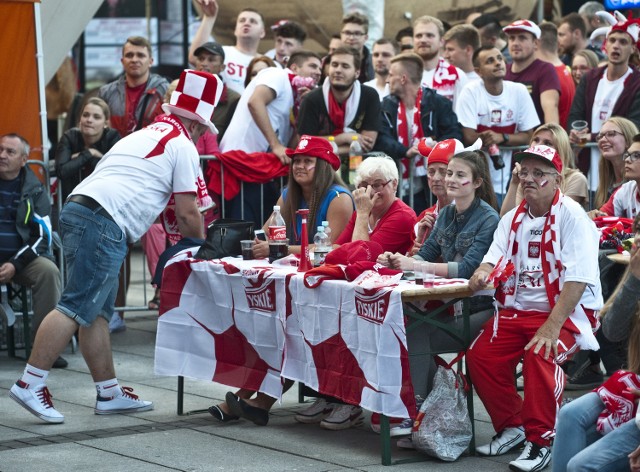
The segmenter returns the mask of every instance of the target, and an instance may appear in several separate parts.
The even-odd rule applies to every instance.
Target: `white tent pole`
[[[50,143],[48,138],[47,129],[47,118],[45,92],[44,73],[44,65],[42,41],[42,29],[40,13],[40,3],[34,1],[34,13],[36,44],[36,57],[38,73],[38,80],[40,111],[41,132],[43,161],[46,169],[48,168]]]

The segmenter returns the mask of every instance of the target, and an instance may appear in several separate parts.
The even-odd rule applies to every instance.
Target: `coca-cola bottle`
[[[268,222],[268,231],[269,255],[269,262],[288,256],[288,247],[285,222],[280,212],[280,206],[276,205],[273,208],[273,213]]]

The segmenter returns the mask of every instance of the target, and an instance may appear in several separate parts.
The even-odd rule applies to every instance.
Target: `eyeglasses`
[[[635,162],[639,160],[640,160],[640,151],[634,151],[636,152],[628,153],[630,152],[625,152],[622,157],[623,157],[623,160],[627,160],[628,158],[631,162]]]
[[[369,185],[370,186],[372,187],[374,191],[379,191],[381,190],[389,184],[393,179],[391,179],[387,181],[383,183],[384,182],[375,182],[371,184],[368,183],[363,181],[358,186],[358,188],[363,189],[367,189]]]
[[[558,173],[556,172],[545,172],[538,169],[534,169],[531,173],[533,179],[537,181],[537,180],[541,179],[544,175],[558,175]],[[525,170],[520,170],[517,175],[521,179],[525,179],[529,176],[529,172]]]
[[[341,31],[341,35],[348,37],[353,37],[357,38],[361,37],[365,35],[365,33],[360,31]]]
[[[597,142],[606,137],[608,140],[611,139],[615,138],[616,135],[623,135],[623,133],[618,131],[612,130],[610,130],[603,133],[598,133],[595,138]]]

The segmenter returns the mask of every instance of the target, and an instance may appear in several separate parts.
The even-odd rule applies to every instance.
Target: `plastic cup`
[[[424,276],[422,266],[424,263],[421,261],[415,261],[414,264],[413,268],[414,276],[414,281],[416,286],[423,286],[424,280]]]
[[[575,131],[580,136],[579,146],[583,146],[587,143],[588,137],[583,131],[587,129],[588,125],[588,122],[584,120],[576,120],[571,123],[571,129]]]
[[[250,260],[254,259],[253,250],[253,245],[254,241],[252,240],[241,240],[240,243],[241,244],[242,256],[243,260]]]
[[[435,274],[435,263],[429,262],[423,262],[422,264],[423,280],[423,284],[424,288],[430,288],[434,286]]]

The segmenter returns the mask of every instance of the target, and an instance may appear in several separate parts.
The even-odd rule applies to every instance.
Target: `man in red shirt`
[[[571,106],[575,93],[575,84],[571,75],[571,70],[561,60],[558,55],[558,29],[552,22],[545,22],[540,25],[541,33],[540,46],[536,53],[537,58],[554,66],[560,83],[559,111],[560,125],[566,129],[568,117]]]
[[[559,123],[559,98],[561,89],[557,74],[553,66],[536,58],[535,53],[540,44],[541,30],[536,24],[528,20],[518,20],[505,27],[503,31],[507,34],[509,51],[512,58],[512,64],[507,64],[507,72],[504,79],[508,81],[519,82],[526,86],[533,100],[540,122],[545,123]]]

